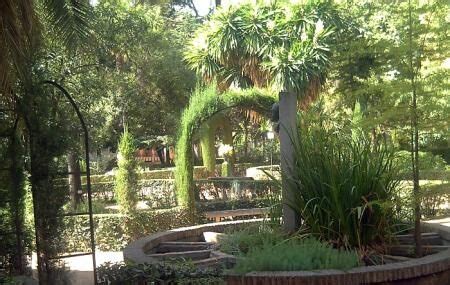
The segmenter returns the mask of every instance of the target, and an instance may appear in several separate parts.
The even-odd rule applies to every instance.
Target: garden
[[[403,284],[428,285],[450,284],[450,54],[448,30],[450,8],[447,1],[318,1],[76,0],[5,0],[0,6],[0,284],[133,284],[331,284],[335,285],[380,284],[388,285]]]

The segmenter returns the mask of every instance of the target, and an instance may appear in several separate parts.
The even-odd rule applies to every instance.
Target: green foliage
[[[262,249],[266,245],[275,245],[281,243],[285,240],[285,236],[281,234],[281,229],[278,227],[272,228],[263,223],[259,225],[253,225],[249,226],[242,230],[236,231],[230,233],[226,233],[219,241],[221,251],[229,254],[238,255],[245,255],[252,251],[257,251]]]
[[[99,250],[106,251],[120,251],[133,240],[144,236],[171,229],[191,225],[187,211],[177,208],[153,211],[139,211],[131,216],[127,216],[119,214],[98,214],[94,215],[95,242]],[[88,216],[75,216],[64,218],[65,229],[61,236],[62,240],[66,241],[66,248],[67,252],[86,251],[90,250],[89,231],[89,221]],[[128,219],[134,228],[124,224]]]
[[[393,196],[399,183],[393,162],[394,153],[387,145],[375,144],[364,138],[354,141],[350,136],[321,129],[308,131],[306,128],[301,130],[295,149],[295,156],[294,177],[287,177],[290,186],[288,190],[292,196],[288,203],[302,218],[313,234],[317,234],[321,239],[335,243],[339,246],[361,247],[382,241],[387,238],[392,224],[393,206]]]
[[[292,4],[273,2],[246,3],[238,5],[234,5],[227,9],[219,9],[197,32],[186,55],[186,59],[191,67],[208,82],[215,78],[221,87],[227,87],[235,81],[242,87],[254,86],[261,87],[266,87],[271,84],[279,90],[284,89],[294,90],[302,93],[310,87],[317,88],[318,83],[324,79],[324,71],[328,63],[330,52],[329,45],[330,41],[337,41],[337,33],[347,26],[337,7],[329,1],[311,1],[301,4]]]
[[[0,272],[3,270],[19,273],[26,269],[25,259],[25,255],[31,251],[32,225],[30,221],[30,213],[28,208],[31,204],[30,197],[26,194],[29,190],[24,163],[24,155],[23,142],[20,135],[15,132],[8,139],[3,138],[0,147],[0,159],[4,170],[0,172],[0,257]]]
[[[336,89],[331,90],[329,99],[330,115],[344,122],[350,109],[355,109],[355,103],[359,102],[363,119],[360,125],[366,132],[371,132],[373,136],[391,139],[403,149],[410,149],[411,129],[410,122],[411,108],[411,76],[415,77],[419,126],[419,141],[422,150],[430,150],[445,154],[448,150],[448,126],[450,110],[449,91],[449,69],[446,65],[446,60],[449,56],[448,23],[444,20],[450,9],[446,1],[439,0],[425,1],[411,1],[411,8],[407,1],[401,2],[394,1],[386,2],[367,0],[358,5],[353,5],[349,2],[343,5],[357,24],[359,32],[350,36],[347,41],[342,41],[329,77],[338,82]],[[409,22],[409,8],[411,9],[412,18]],[[412,39],[408,38],[412,30]]]
[[[312,238],[286,241],[278,244],[268,243],[263,243],[261,247],[251,247],[248,253],[242,258],[238,259],[233,271],[237,273],[242,274],[254,271],[289,271],[312,270],[334,269],[343,270],[347,270],[360,265],[360,261],[356,252],[336,249],[330,245],[316,240]]]
[[[224,161],[221,165],[221,176],[224,177],[228,177],[232,175],[232,169],[231,162]]]
[[[443,181],[425,181],[425,183],[421,183],[421,189],[419,195],[422,217],[429,219],[448,215],[449,211],[444,205],[450,200],[450,183]],[[403,186],[396,196],[397,203],[396,204],[396,210],[399,214],[399,217],[405,222],[412,222],[414,213],[413,208],[414,204],[412,187],[410,181],[403,182]]]
[[[447,163],[442,157],[438,155],[434,155],[429,152],[419,152],[419,162],[420,160],[419,168],[421,171],[426,170],[436,170],[445,171]],[[399,169],[400,173],[411,173],[412,171],[411,159],[411,155],[409,151],[398,151],[396,155],[395,163],[397,164],[397,168]]]
[[[176,186],[178,205],[189,208],[194,211],[194,203],[195,197],[194,193],[193,172],[193,163],[192,144],[194,136],[201,127],[205,123],[215,115],[230,108],[237,107],[248,109],[252,109],[263,114],[268,114],[272,105],[275,101],[274,97],[268,93],[257,89],[253,89],[242,91],[229,91],[217,96],[216,91],[216,86],[212,85],[204,89],[198,90],[192,95],[188,108],[183,111],[176,148]]]
[[[118,148],[119,151],[118,156],[118,168],[115,179],[115,191],[118,203],[122,212],[126,214],[134,212],[135,210],[138,198],[137,196],[138,186],[138,176],[136,172],[137,164],[135,156],[136,147],[133,136],[126,130],[125,130],[120,140]]]
[[[432,183],[426,184],[421,186],[421,191],[420,195],[421,203],[421,211],[423,216],[428,219],[433,218],[440,216],[444,216],[449,214],[449,209],[443,207],[450,199],[450,182],[442,183],[443,182],[436,184]]]
[[[267,197],[255,197],[251,199],[233,199],[225,201],[216,200],[212,201],[202,202],[198,202],[197,205],[198,208],[201,212],[214,211],[230,210],[239,209],[263,208],[272,206],[272,200]]]
[[[216,163],[215,135],[215,133],[217,126],[216,122],[210,121],[212,122],[207,122],[202,126],[202,130],[200,132],[200,142],[202,153],[203,164],[210,173],[214,174]]]
[[[98,279],[100,285],[127,285],[150,284],[206,284],[225,284],[222,278],[222,269],[200,269],[194,266],[192,263],[184,261],[185,262],[172,262],[145,264],[128,264],[120,263],[112,264],[108,263],[101,265],[98,269]]]

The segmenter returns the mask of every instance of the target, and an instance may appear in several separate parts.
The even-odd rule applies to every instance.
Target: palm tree
[[[337,8],[328,2],[311,1],[304,5],[288,5],[280,6],[276,4],[262,5],[255,5],[245,4],[218,10],[212,17],[197,33],[185,55],[186,61],[207,83],[216,79],[223,88],[228,88],[233,82],[242,87],[249,85],[259,87],[276,86],[280,88],[282,81],[295,89],[311,89],[311,95],[317,94],[312,86],[320,87],[320,83],[326,77],[320,74],[325,72],[330,51],[329,46],[339,33],[331,33],[346,28],[347,23]],[[313,81],[308,75],[313,73],[317,75]],[[306,87],[307,83],[311,83],[312,87]]]
[[[66,46],[70,48],[88,35],[88,17],[89,5],[88,0],[2,0],[0,4],[0,95],[4,96],[10,96],[15,80],[20,80],[24,81],[27,76],[30,76],[26,69],[33,57],[33,53],[37,51],[40,43],[41,33],[41,26],[48,25],[55,34]]]
[[[298,102],[305,107],[317,97],[326,77],[326,72],[330,61],[332,42],[336,42],[341,30],[346,28],[348,24],[336,6],[327,1],[312,1],[302,5],[253,5],[247,4],[221,9],[199,30],[185,56],[188,63],[206,82],[216,80],[220,89],[226,89],[233,83],[241,86],[273,87],[280,92],[280,137],[282,160],[281,167],[284,174],[291,178],[291,171],[293,164],[292,132],[296,130],[296,115]],[[289,207],[284,207],[284,217],[285,227],[288,231],[295,230],[297,224],[295,215]],[[283,179],[283,190],[290,188],[286,183],[289,179]],[[289,193],[283,192],[283,199],[287,202]]]

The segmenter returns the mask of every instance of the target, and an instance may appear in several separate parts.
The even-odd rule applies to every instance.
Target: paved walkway
[[[439,225],[444,226],[450,228],[450,217],[448,217],[446,218],[439,219],[433,220],[425,221],[425,223],[436,224],[441,224]]]
[[[94,284],[93,279],[93,273],[92,258],[89,254],[88,256],[82,256],[63,259],[66,263],[67,269],[70,270],[68,276],[71,282],[70,285],[85,285]],[[104,263],[109,262],[114,263],[123,261],[123,252],[106,252],[96,251],[96,262],[98,266]],[[36,278],[36,258],[34,254],[32,261],[33,274]]]

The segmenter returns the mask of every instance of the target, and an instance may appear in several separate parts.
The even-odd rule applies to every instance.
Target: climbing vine
[[[217,96],[216,86],[212,85],[202,89],[196,90],[192,96],[189,105],[184,111],[182,115],[177,144],[176,147],[176,174],[175,174],[178,204],[189,209],[191,217],[195,218],[195,198],[193,178],[193,156],[192,141],[195,134],[217,115],[231,108],[236,107],[253,110],[263,115],[269,116],[271,106],[276,102],[276,97],[270,91],[258,89],[236,90],[228,91]]]

